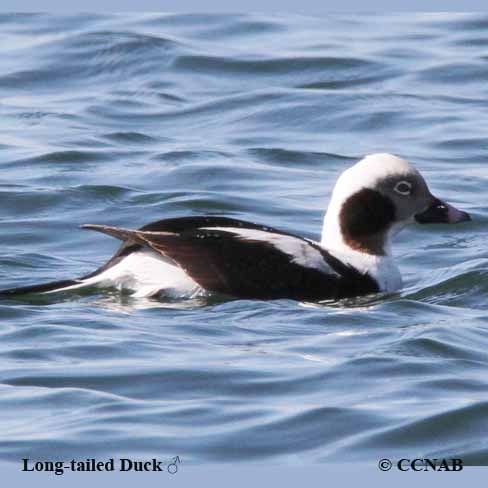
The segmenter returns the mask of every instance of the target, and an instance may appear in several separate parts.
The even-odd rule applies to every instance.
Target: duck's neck
[[[394,261],[391,249],[391,240],[393,236],[400,228],[391,229],[391,231],[384,234],[381,239],[381,246],[368,250],[368,246],[364,246],[359,242],[352,242],[345,239],[341,230],[339,223],[339,213],[332,204],[325,215],[321,241],[321,245],[341,261],[351,265],[360,272],[364,274],[368,273],[371,277],[377,281],[381,291],[390,292],[400,289],[402,286],[402,280],[400,272]]]

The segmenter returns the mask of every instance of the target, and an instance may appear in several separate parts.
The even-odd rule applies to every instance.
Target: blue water
[[[290,463],[377,460],[384,457],[462,457],[466,463],[488,464],[488,248],[486,238],[488,226],[488,82],[488,16],[480,14],[394,15],[338,15],[316,18],[294,15],[171,15],[155,14],[54,16],[37,15],[0,15],[0,279],[2,288],[78,276],[94,269],[109,258],[119,244],[106,236],[78,229],[83,222],[136,227],[170,216],[223,215],[260,222],[314,238],[320,236],[322,217],[337,174],[368,152],[389,151],[408,159],[423,172],[434,193],[471,213],[474,221],[460,226],[413,226],[399,236],[395,251],[407,285],[398,295],[320,307],[289,301],[158,302],[110,293],[66,296],[59,300],[0,303],[0,456],[2,460],[133,456],[137,458],[177,456],[189,463],[252,461]]]

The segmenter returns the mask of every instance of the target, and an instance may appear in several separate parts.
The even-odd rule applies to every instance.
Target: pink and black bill
[[[442,201],[437,198],[433,197],[431,205],[424,211],[414,216],[417,223],[424,224],[432,224],[437,223],[452,224],[470,221],[471,219],[470,215],[466,212],[462,211],[447,203]]]

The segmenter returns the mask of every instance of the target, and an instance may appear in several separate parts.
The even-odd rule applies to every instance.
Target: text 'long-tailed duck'
[[[134,291],[134,296],[145,297],[161,294],[184,297],[193,296],[201,292],[216,292],[238,298],[267,299],[286,298],[313,301],[353,297],[382,291],[391,292],[402,287],[401,276],[391,254],[391,239],[405,224],[415,221],[419,223],[456,223],[470,220],[470,216],[433,196],[421,174],[401,158],[388,154],[374,154],[366,157],[342,173],[335,186],[325,219],[320,243],[269,227],[235,219],[220,217],[188,217],[160,220],[135,230],[90,224],[82,226],[108,234],[121,240],[123,244],[109,261],[94,272],[81,278],[0,291],[0,296],[11,297],[29,293],[48,293],[90,287],[113,287]]]

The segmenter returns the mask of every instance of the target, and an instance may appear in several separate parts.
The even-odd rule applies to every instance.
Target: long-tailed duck
[[[401,275],[392,257],[391,244],[393,236],[409,222],[451,224],[470,220],[470,215],[432,196],[424,179],[408,162],[390,154],[374,154],[366,157],[341,174],[335,186],[324,221],[321,241],[317,242],[267,226],[225,217],[186,217],[161,220],[134,230],[91,224],[82,227],[102,232],[121,240],[123,244],[108,262],[92,273],[80,278],[0,291],[0,296],[10,297],[28,293],[49,293],[89,287],[114,287],[131,290],[138,297],[165,294],[184,297],[204,292],[215,292],[238,298],[259,299],[289,298],[298,300],[315,301],[353,297],[378,292],[393,292],[402,286]]]

